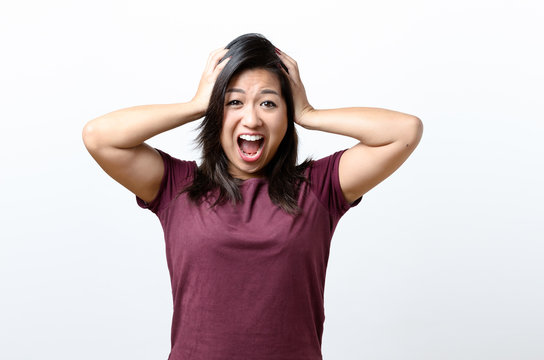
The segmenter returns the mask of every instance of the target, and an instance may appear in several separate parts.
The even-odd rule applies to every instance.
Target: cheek
[[[283,118],[278,122],[278,126],[276,132],[278,135],[278,141],[281,142],[283,138],[284,138],[288,128],[287,123],[287,119]]]
[[[224,153],[226,154],[229,159],[237,153],[236,149],[238,145],[234,140],[233,142],[233,136],[234,132],[233,123],[229,120],[227,116],[223,120],[222,126],[220,134],[220,143]]]
[[[220,141],[221,147],[226,154],[231,148],[232,142],[225,132],[222,132],[220,137]]]

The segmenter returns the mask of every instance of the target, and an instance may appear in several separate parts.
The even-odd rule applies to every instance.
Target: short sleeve
[[[163,151],[156,149],[162,157],[164,166],[164,172],[158,193],[154,200],[148,203],[136,196],[137,203],[141,208],[148,209],[156,214],[163,209],[167,207],[171,200],[187,185],[191,182],[194,176],[194,172],[197,166],[195,161],[184,161],[176,158]]]
[[[345,150],[341,150],[327,157],[314,161],[310,173],[310,187],[320,201],[336,219],[339,219],[346,211],[360,203],[362,196],[351,203],[347,202],[343,194],[340,186],[339,173],[339,165],[340,159]]]

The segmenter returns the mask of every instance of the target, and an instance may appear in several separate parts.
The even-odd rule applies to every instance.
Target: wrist
[[[201,118],[205,116],[207,109],[207,105],[195,98],[193,98],[186,104],[191,107],[191,112],[194,113],[195,119]]]
[[[319,110],[314,109],[311,105],[309,105],[302,110],[298,120],[297,123],[303,127],[310,130],[313,130],[317,128],[316,120],[316,116],[315,116],[318,111]]]

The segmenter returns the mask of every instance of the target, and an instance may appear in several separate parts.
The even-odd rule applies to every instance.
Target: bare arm
[[[151,202],[157,195],[164,172],[164,167],[160,154],[154,149],[148,145],[144,141],[156,135],[200,118],[204,115],[207,108],[212,88],[219,73],[228,61],[228,59],[218,64],[219,60],[223,57],[228,49],[218,49],[211,53],[203,75],[196,95],[190,102],[173,104],[147,105],[137,106],[119,110],[103,115],[88,122],[83,128],[82,137],[88,151],[106,173],[146,202]]]
[[[339,170],[340,185],[345,198],[349,203],[354,201],[392,174],[395,170],[399,168],[414,150],[421,138],[423,130],[423,125],[420,119],[414,116],[390,110],[366,107],[359,107],[323,110],[316,110],[309,104],[304,87],[300,78],[297,62],[285,54],[279,53],[280,57],[288,69],[295,102],[295,121],[300,125],[308,129],[318,130],[352,137],[359,140],[358,144],[347,150],[340,159]]]
[[[389,176],[400,167],[414,150],[420,141],[423,130],[423,125],[420,119],[414,116],[386,109],[361,107],[326,110],[308,110],[301,120],[301,125],[308,128],[352,137],[359,140],[358,144],[347,150],[340,159],[339,170],[340,183],[344,196],[348,202],[352,202],[364,194]]]
[[[149,105],[136,106],[111,112],[90,121],[86,124],[83,130],[83,138],[85,145],[89,150],[98,147],[109,146],[123,149],[127,149],[135,147],[141,144],[146,140],[156,135],[201,118],[204,114],[205,110],[200,109],[192,103],[186,103]]]

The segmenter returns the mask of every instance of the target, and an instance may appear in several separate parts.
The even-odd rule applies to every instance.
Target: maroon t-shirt
[[[240,187],[243,201],[234,206],[230,203],[210,208],[211,202],[203,202],[200,206],[190,201],[185,193],[176,198],[180,190],[192,182],[197,162],[179,160],[158,149],[163,159],[165,172],[157,197],[149,204],[136,197],[139,206],[150,210],[158,216],[164,230],[167,262],[171,279],[174,309],[171,332],[172,349],[168,360],[288,360],[322,360],[321,347],[324,319],[324,286],[331,238],[339,219],[350,207],[360,203],[361,197],[351,205],[344,199],[339,183],[338,166],[343,150],[314,162],[307,172],[311,184],[302,183],[298,199],[302,214],[292,217],[270,201],[266,178],[254,178],[244,181]]]

